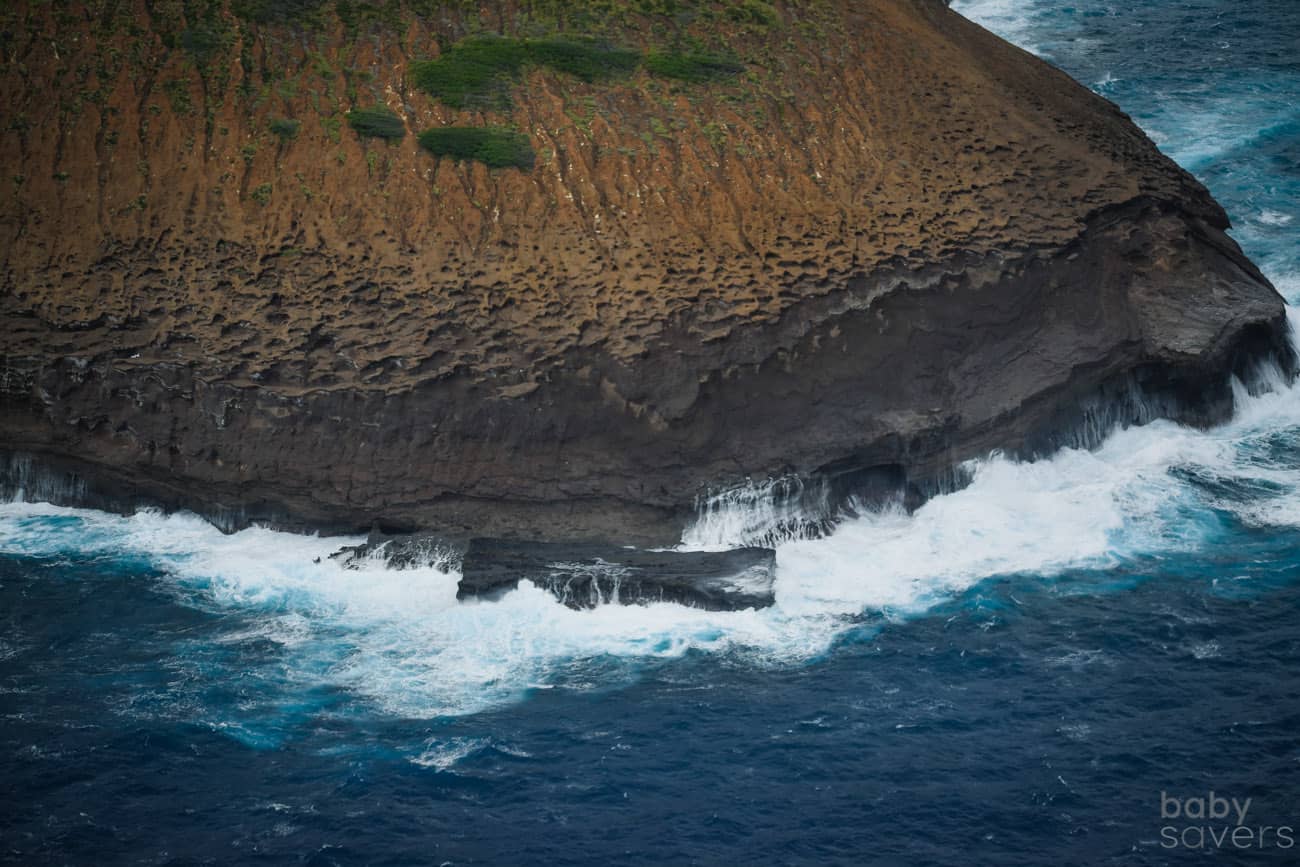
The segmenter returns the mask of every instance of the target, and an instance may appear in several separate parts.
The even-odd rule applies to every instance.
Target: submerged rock
[[[769,607],[774,601],[775,552],[767,548],[743,548],[720,552],[647,551],[606,545],[527,542],[478,538],[471,540],[464,556],[458,598],[491,597],[515,588],[522,579],[549,591],[570,608],[587,608],[610,603],[632,604],[665,601],[711,610],[734,610]]]

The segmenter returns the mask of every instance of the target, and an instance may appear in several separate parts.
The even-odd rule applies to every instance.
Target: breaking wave
[[[275,647],[272,677],[304,700],[285,704],[303,715],[320,709],[305,697],[326,684],[384,713],[413,719],[465,715],[516,701],[537,689],[600,689],[635,678],[638,665],[695,652],[727,654],[755,666],[802,664],[825,653],[848,631],[919,614],[990,577],[1026,572],[1051,576],[1067,569],[1118,569],[1133,558],[1198,549],[1238,526],[1300,525],[1300,391],[1279,383],[1256,396],[1237,386],[1234,421],[1206,432],[1163,421],[1117,431],[1095,450],[1065,449],[1047,460],[1017,461],[997,456],[968,464],[969,486],[934,498],[909,515],[897,508],[858,512],[825,533],[824,524],[793,512],[791,482],[759,486],[706,500],[682,547],[703,548],[769,541],[777,546],[776,605],[763,611],[709,612],[667,603],[573,611],[526,582],[499,601],[456,601],[457,572],[433,567],[396,571],[373,559],[351,570],[328,555],[360,539],[297,535],[253,527],[227,536],[197,517],[144,511],[129,517],[15,501],[0,507],[0,553],[36,558],[96,558],[117,570],[142,570],[177,602],[230,620],[218,642],[234,647],[254,642]],[[261,744],[285,723],[283,710],[262,720],[239,717],[214,722],[237,737]]]

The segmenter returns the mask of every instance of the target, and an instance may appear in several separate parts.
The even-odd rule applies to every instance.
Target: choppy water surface
[[[1244,826],[1300,826],[1300,391],[1281,387],[1257,397],[1239,391],[1236,420],[1208,433],[1162,423],[1116,433],[1101,447],[1030,464],[991,459],[977,466],[974,484],[916,512],[857,517],[827,539],[790,541],[778,548],[778,605],[764,612],[713,613],[664,604],[573,612],[527,586],[498,603],[456,604],[454,572],[342,570],[325,556],[342,542],[252,530],[226,537],[192,516],[117,516],[22,503],[0,507],[0,859],[21,863],[931,863],[1159,863],[1184,857],[1232,819],[1161,818],[1161,796],[1251,798]],[[1128,110],[1171,156],[1203,178],[1233,217],[1238,239],[1293,302],[1300,293],[1300,5],[1292,2],[1002,2],[955,2],[955,8],[1054,61]],[[729,511],[687,535],[693,546],[743,541],[755,515]],[[1219,850],[1220,862],[1297,860],[1276,831],[1248,848]]]

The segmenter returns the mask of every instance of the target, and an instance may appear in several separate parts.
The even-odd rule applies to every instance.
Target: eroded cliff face
[[[1223,231],[1228,221],[1203,188],[1162,155],[1113,105],[930,0],[813,0],[779,3],[393,3],[359,17],[354,6],[302,3],[311,20],[254,23],[220,2],[101,3],[10,3],[3,12],[0,151],[10,172],[0,210],[1,449],[79,477],[63,496],[103,505],[138,499],[197,509],[232,527],[254,519],[348,530],[378,524],[533,537],[672,541],[701,491],[783,474],[834,479],[841,490],[880,483],[917,485],[990,448],[1031,449],[1069,427],[1095,395],[1137,383],[1171,413],[1205,424],[1230,410],[1227,374],[1266,354],[1286,354],[1282,301]],[[597,37],[646,52],[686,44],[741,60],[743,74],[699,83],[657,77],[646,70],[594,83],[531,67],[502,108],[460,111],[415,88],[409,66],[479,31]],[[538,157],[531,171],[434,158],[409,135],[394,144],[357,136],[343,112],[379,103],[395,111],[413,132],[448,125],[508,125],[527,134]],[[280,120],[297,121],[296,138],[271,132]],[[18,483],[26,459],[9,461],[8,484]]]

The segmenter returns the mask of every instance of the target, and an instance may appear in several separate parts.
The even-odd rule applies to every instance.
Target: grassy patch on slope
[[[411,64],[410,71],[417,86],[454,108],[508,106],[508,86],[520,77],[525,67],[533,65],[545,67],[590,81],[632,73],[639,65],[642,57],[637,51],[615,47],[596,40],[558,39],[522,39],[499,37],[471,37],[458,42],[436,59]]]
[[[401,118],[385,106],[378,105],[370,108],[355,109],[347,113],[348,124],[362,137],[382,138],[391,142],[403,138],[406,133],[406,128]]]
[[[737,61],[723,56],[701,52],[661,51],[651,51],[646,58],[646,67],[652,74],[693,83],[701,83],[731,77],[744,71],[744,65]]]
[[[427,130],[419,136],[419,142],[422,147],[437,156],[448,156],[458,160],[475,160],[494,168],[512,167],[529,170],[533,167],[535,156],[527,136],[510,129],[498,127],[440,127]]]

